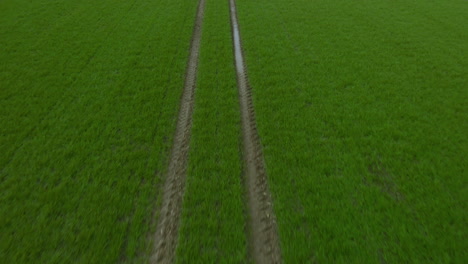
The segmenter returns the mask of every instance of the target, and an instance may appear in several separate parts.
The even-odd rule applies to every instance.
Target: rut
[[[184,193],[188,155],[192,123],[192,115],[194,102],[194,98],[201,37],[201,31],[204,13],[205,4],[205,0],[200,0],[198,4],[196,19],[191,43],[189,59],[187,65],[184,88],[181,100],[176,129],[170,160],[163,192],[163,199],[160,211],[160,214],[154,238],[155,244],[150,261],[152,263],[173,263],[178,239],[178,233],[182,203]]]
[[[242,50],[235,0],[229,0],[230,8],[231,26],[238,86],[241,116],[243,144],[243,153],[245,165],[245,171],[249,219],[250,239],[249,237],[250,249],[250,253],[255,263],[264,264],[281,263],[281,254],[275,214],[274,216],[271,195],[268,188],[265,166],[261,145],[257,130],[255,115],[251,94],[251,87],[248,80]]]

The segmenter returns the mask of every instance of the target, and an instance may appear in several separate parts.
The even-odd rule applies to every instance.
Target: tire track
[[[259,137],[257,132],[255,114],[251,94],[251,87],[248,81],[245,65],[243,57],[236,9],[235,0],[229,0],[232,34],[239,95],[241,116],[243,143],[243,153],[245,165],[246,182],[249,217],[250,239],[250,244],[251,256],[256,263],[266,263],[268,264],[281,262],[281,254],[277,229],[276,220],[273,212],[272,201],[268,188],[267,178],[263,156]]]
[[[190,48],[190,52],[185,79],[184,90],[182,95],[177,124],[169,166],[163,192],[163,199],[158,223],[155,236],[155,243],[150,263],[172,263],[174,259],[178,236],[179,221],[182,204],[182,200],[184,192],[188,155],[194,100],[194,95],[200,46],[201,34],[201,30],[204,12],[205,0],[200,0],[198,6],[195,24]]]

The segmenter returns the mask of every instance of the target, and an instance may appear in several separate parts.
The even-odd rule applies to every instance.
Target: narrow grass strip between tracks
[[[181,218],[175,263],[247,263],[247,245],[245,193],[242,174],[241,141],[241,134],[238,95],[231,36],[228,1],[206,0],[204,15],[197,80],[190,144],[189,158]]]

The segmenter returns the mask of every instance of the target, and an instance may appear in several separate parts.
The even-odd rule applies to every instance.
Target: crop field
[[[466,1],[351,1],[337,0],[293,1],[271,0],[238,0],[238,13],[257,117],[278,224],[284,261],[288,263],[433,263],[463,263],[467,261],[467,224],[468,106],[468,5]]]
[[[195,14],[196,2],[183,0],[169,1],[29,1],[0,1],[0,114],[1,118],[0,201],[0,263],[106,263],[142,261],[147,251],[147,233],[152,225],[151,218],[170,150]]]
[[[0,263],[468,263],[467,165],[468,161],[468,3],[463,0],[365,0],[361,1],[329,0],[129,0],[0,0]]]

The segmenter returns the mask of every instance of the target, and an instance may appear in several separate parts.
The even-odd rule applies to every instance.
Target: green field
[[[197,2],[184,0],[168,1],[31,1],[0,1],[0,147],[1,151],[0,170],[0,263],[108,263],[141,261],[146,258],[148,231],[152,225],[151,215],[154,210],[172,141],[183,82]]]
[[[334,0],[237,0],[237,9],[244,52],[253,93],[256,116],[279,232],[282,256],[285,263],[468,263],[467,222],[468,170],[468,3],[463,0],[371,0],[356,1]],[[151,252],[163,185],[173,140],[198,0],[102,0],[0,0],[0,263],[147,263]],[[253,261],[250,251],[239,104],[233,55],[228,0],[207,0],[203,25],[187,174],[176,258],[177,263],[248,263]]]
[[[467,209],[468,103],[468,30],[468,5],[466,1],[390,1],[386,0],[370,1],[319,0],[312,1],[238,0],[238,15],[254,98],[260,135],[262,141],[278,222],[284,260],[288,263],[384,263],[467,263]]]

